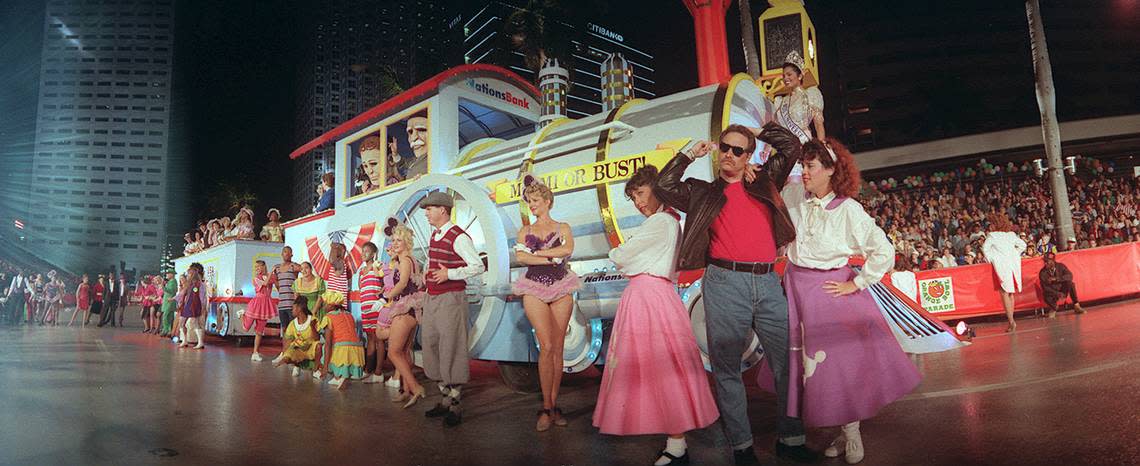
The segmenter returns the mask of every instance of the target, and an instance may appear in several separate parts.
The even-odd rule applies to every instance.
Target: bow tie
[[[436,229],[434,229],[432,235],[434,237],[439,235],[441,231],[442,230]]]
[[[814,197],[810,197],[806,202],[807,205],[817,207],[822,207],[822,200],[818,198]]]

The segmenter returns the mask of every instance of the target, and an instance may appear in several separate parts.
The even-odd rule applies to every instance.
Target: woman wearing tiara
[[[675,288],[677,255],[681,237],[681,228],[677,213],[663,206],[652,192],[658,176],[656,166],[646,166],[637,170],[625,186],[625,193],[647,219],[624,243],[610,251],[609,258],[630,281],[623,292],[615,318],[593,422],[603,434],[625,435],[668,434],[666,446],[659,454],[654,465],[687,464],[689,460],[684,432],[709,426],[719,417],[687,311]]]
[[[842,451],[848,464],[859,463],[864,455],[859,428],[861,420],[871,418],[882,408],[914,389],[921,380],[921,376],[896,339],[870,290],[893,267],[895,251],[885,234],[852,196],[857,195],[860,179],[852,155],[836,141],[812,140],[803,145],[801,160],[803,167],[803,183],[787,183],[781,194],[796,230],[796,237],[787,250],[788,263],[784,278],[789,318],[789,364],[788,415],[801,418],[808,427],[842,426],[842,432],[825,451],[825,456],[836,458]],[[867,260],[860,271],[848,267],[848,258],[857,254],[863,255]],[[760,371],[761,386],[771,388],[770,371]]]
[[[553,206],[553,194],[550,188],[530,174],[524,176],[523,198],[536,220],[520,229],[515,247],[517,261],[527,266],[527,271],[512,284],[513,293],[522,297],[524,310],[539,343],[539,373],[544,405],[538,412],[537,431],[547,431],[551,425],[566,426],[567,422],[556,404],[563,371],[563,346],[573,307],[573,294],[581,285],[579,278],[568,266],[566,262],[573,252],[574,243],[569,224],[558,222],[551,218],[550,211]]]
[[[805,70],[805,62],[797,51],[788,54],[783,65],[783,74],[784,88],[778,91],[775,101],[776,121],[797,136],[802,144],[811,139],[812,130],[815,130],[815,138],[822,141],[826,139],[823,112],[824,104],[823,97],[817,86],[810,70]]]

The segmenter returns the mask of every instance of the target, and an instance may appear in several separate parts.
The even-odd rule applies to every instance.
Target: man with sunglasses
[[[678,263],[679,270],[705,269],[704,290],[707,337],[710,361],[716,383],[717,402],[736,464],[759,464],[752,450],[753,438],[747,412],[747,399],[741,375],[741,356],[751,341],[750,329],[758,335],[776,383],[779,439],[774,450],[779,457],[799,462],[814,462],[819,455],[805,446],[804,428],[800,419],[787,416],[788,356],[788,318],[787,303],[779,278],[773,269],[778,249],[794,240],[795,230],[779,193],[803,148],[795,135],[774,123],[768,123],[762,130],[733,124],[722,131],[717,142],[701,141],[685,152],[677,154],[662,170],[653,193],[667,204],[687,213]],[[711,182],[693,178],[681,180],[688,166],[715,148],[719,148],[718,178]],[[752,169],[750,160],[757,147],[757,138],[777,149],[762,168],[746,178],[745,172]]]

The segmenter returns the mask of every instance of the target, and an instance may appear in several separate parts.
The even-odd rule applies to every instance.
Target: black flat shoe
[[[437,404],[436,406],[429,410],[425,412],[425,417],[432,418],[444,416],[444,415],[449,413],[451,411],[449,409],[441,404]]]
[[[806,445],[792,446],[786,445],[777,441],[775,449],[776,456],[780,458],[793,461],[799,463],[813,463],[819,461],[820,457],[819,453],[806,447]]]
[[[449,427],[454,427],[459,425],[463,421],[460,413],[453,411],[449,410],[444,417],[444,426]]]
[[[751,447],[739,450],[733,450],[734,462],[735,466],[745,466],[758,465],[760,464]]]
[[[668,458],[670,462],[665,464],[670,466],[679,465],[686,465],[690,464],[689,457],[686,450],[684,454],[679,457],[673,455],[663,450],[659,454],[658,459],[654,463],[662,457]]]

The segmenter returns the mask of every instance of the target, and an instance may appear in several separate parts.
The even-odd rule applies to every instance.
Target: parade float
[[[444,72],[364,112],[293,151],[294,159],[328,143],[335,146],[335,208],[284,223],[286,243],[293,248],[295,260],[311,262],[318,274],[327,275],[331,243],[345,244],[350,268],[359,268],[362,244],[372,241],[383,251],[388,240],[380,231],[388,216],[408,224],[415,233],[414,257],[426,264],[426,245],[432,231],[417,204],[430,192],[443,190],[454,197],[453,222],[468,232],[484,260],[487,272],[467,282],[470,357],[498,362],[504,379],[510,386],[526,384],[538,355],[536,341],[519,299],[510,293],[510,283],[526,269],[514,260],[513,247],[518,230],[532,220],[521,197],[522,179],[528,172],[544,180],[555,194],[551,217],[571,225],[576,249],[568,264],[585,282],[577,294],[565,346],[564,371],[573,373],[604,362],[608,326],[627,281],[608,259],[608,252],[645,219],[623,193],[625,183],[639,166],[661,166],[695,141],[713,139],[730,123],[758,127],[774,120],[771,96],[779,90],[770,73],[758,81],[745,74],[726,76],[702,71],[727,69],[727,54],[699,55],[702,87],[650,100],[606,96],[603,113],[576,120],[557,115],[565,106],[566,80],[558,78],[555,62],[539,71],[539,87],[502,68],[484,64],[463,65]],[[792,50],[809,57],[809,69],[815,73],[814,29],[799,2],[776,1],[775,13],[783,22],[761,21],[763,35],[770,36],[765,23],[775,24],[781,49],[770,52],[782,56]],[[946,326],[928,316],[900,308],[891,323],[915,341],[953,339]],[[707,354],[699,270],[683,273],[678,291],[690,311],[693,330],[703,354]],[[621,55],[614,54],[602,62],[602,89],[632,88],[632,73],[621,71]],[[717,153],[691,166],[686,175],[711,181],[715,175]],[[697,26],[698,43],[709,38],[705,6],[695,3],[689,6]],[[763,354],[756,336],[742,357],[742,370],[755,365]],[[752,157],[762,164],[768,149],[760,143]],[[359,318],[359,300],[355,293],[350,297],[352,312]],[[796,16],[794,32],[789,26],[788,15]],[[781,63],[764,64],[778,73]],[[724,49],[722,29],[719,49]]]
[[[203,279],[209,292],[210,299],[209,306],[203,317],[203,327],[207,333],[218,336],[242,338],[255,335],[252,328],[248,331],[242,328],[240,315],[254,295],[252,280],[256,261],[261,260],[266,263],[268,269],[281,262],[282,243],[260,241],[232,240],[194,254],[175,259],[175,273],[180,276],[185,273],[191,264],[200,262],[205,272]],[[280,324],[275,316],[269,323]]]

